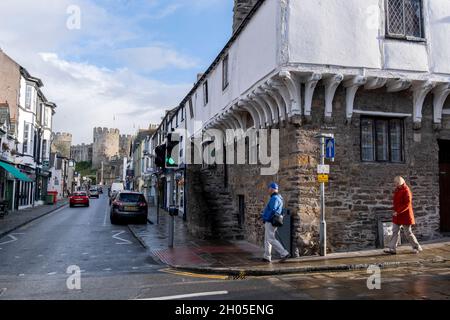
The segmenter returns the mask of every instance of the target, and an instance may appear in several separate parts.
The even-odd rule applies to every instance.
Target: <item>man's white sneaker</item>
[[[423,252],[423,248],[419,246],[418,248],[414,248],[413,251],[415,254],[419,254],[419,253]]]
[[[396,250],[395,250],[388,248],[384,250],[384,253],[391,254],[391,255],[395,255],[397,254]]]

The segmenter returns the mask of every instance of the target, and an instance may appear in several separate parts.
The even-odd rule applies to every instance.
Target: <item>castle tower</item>
[[[60,156],[68,158],[72,157],[71,156],[72,134],[68,133],[62,133],[58,132],[58,133],[52,135],[52,139],[51,150],[52,153],[56,153]]]
[[[97,169],[101,167],[102,162],[107,163],[111,158],[119,155],[120,133],[118,129],[98,128],[94,128],[93,135],[94,140],[92,150],[92,164],[93,168]]]
[[[132,136],[130,135],[122,135],[120,136],[119,147],[119,153],[120,157],[124,158],[125,157],[129,157],[130,150],[132,142]]]
[[[254,7],[258,0],[234,0],[234,7],[233,12],[234,10],[233,25],[233,33],[235,32],[249,13],[253,7]]]

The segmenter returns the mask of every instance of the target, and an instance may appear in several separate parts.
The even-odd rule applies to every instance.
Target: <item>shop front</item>
[[[32,191],[34,182],[30,177],[11,164],[0,160],[0,193],[1,201],[6,202],[10,210],[14,211],[15,210],[24,208],[33,204],[33,198],[31,193]],[[28,197],[24,196],[28,193]]]

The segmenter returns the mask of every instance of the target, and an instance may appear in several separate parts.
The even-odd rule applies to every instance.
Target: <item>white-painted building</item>
[[[192,134],[206,128],[264,127],[297,116],[309,117],[311,113],[311,102],[317,83],[322,82],[326,87],[326,118],[333,117],[333,98],[338,85],[347,88],[347,117],[351,118],[353,111],[353,101],[357,88],[374,89],[384,87],[390,92],[412,90],[417,98],[412,110],[415,122],[419,125],[422,117],[422,107],[425,96],[431,93],[435,98],[435,124],[440,124],[442,117],[442,106],[450,90],[450,45],[450,25],[447,20],[450,13],[450,2],[445,0],[405,0],[406,8],[397,8],[398,0],[335,0],[321,1],[299,0],[292,1],[266,0],[258,2],[250,14],[211,66],[181,103],[187,110],[187,129]],[[251,115],[251,124],[246,123],[245,113]],[[406,22],[400,21],[398,15],[406,16]],[[200,121],[203,125],[195,128],[195,123]]]
[[[308,253],[316,250],[320,196],[316,190],[316,135],[320,130],[340,136],[341,149],[346,151],[335,168],[338,173],[330,191],[336,201],[328,206],[331,215],[330,228],[334,230],[332,237],[335,249],[364,248],[375,243],[378,213],[389,200],[357,199],[359,190],[349,186],[343,191],[349,177],[374,193],[391,194],[389,181],[397,174],[409,175],[412,180],[433,180],[416,186],[416,201],[422,211],[418,224],[424,238],[434,238],[439,227],[439,197],[447,191],[439,189],[438,162],[446,160],[443,140],[449,140],[450,88],[450,0],[236,0],[237,8],[249,9],[235,25],[233,35],[220,53],[175,110],[185,109],[188,138],[183,141],[189,147],[191,139],[209,129],[279,129],[284,140],[280,141],[280,172],[265,178],[235,166],[228,177],[228,167],[194,172],[207,182],[202,188],[188,192],[192,197],[188,215],[195,215],[191,222],[214,221],[191,227],[193,233],[227,236],[227,230],[237,231],[230,236],[246,237],[255,242],[260,241],[262,230],[254,223],[262,209],[266,182],[284,177],[280,182],[293,212],[296,245],[305,247]],[[172,126],[172,116],[164,118],[159,135],[155,136],[156,146],[162,143]],[[449,221],[445,197],[441,197],[441,221]],[[342,224],[341,213],[364,225]],[[424,173],[425,155],[432,157]],[[201,195],[209,199],[200,207]],[[433,197],[425,196],[422,188],[426,188]],[[221,209],[223,203],[229,203],[229,209]],[[350,162],[354,171],[346,168]],[[208,213],[208,208],[215,208],[213,213]],[[360,230],[366,233],[358,239]],[[366,179],[367,175],[379,178]]]

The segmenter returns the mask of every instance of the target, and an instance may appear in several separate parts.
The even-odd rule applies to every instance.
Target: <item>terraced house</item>
[[[24,68],[0,50],[0,100],[8,106],[9,124],[9,137],[14,140],[13,145],[2,149],[3,158],[0,162],[4,176],[1,198],[7,201],[11,210],[23,209],[37,205],[43,204],[48,188],[50,176],[50,150],[52,131],[52,120],[55,113],[56,105],[48,100],[42,92],[43,83],[40,79],[33,76]]]
[[[337,151],[335,162],[331,164],[331,180],[327,187],[326,197],[329,251],[343,251],[377,247],[382,244],[381,224],[389,220],[394,176],[403,175],[412,188],[417,221],[416,232],[420,240],[437,238],[450,230],[450,98],[450,2],[446,0],[235,0],[234,32],[231,39],[180,104],[186,114],[186,126],[191,139],[208,129],[279,129],[280,143],[279,155],[280,165],[277,175],[265,176],[260,174],[261,165],[187,165],[185,180],[186,216],[191,232],[201,237],[244,239],[261,244],[263,240],[263,227],[258,218],[266,200],[266,185],[273,180],[278,181],[282,195],[294,218],[292,234],[295,254],[314,254],[318,252],[320,199],[316,172],[319,152],[317,133],[334,133]],[[247,143],[247,149],[260,146],[257,138]]]

